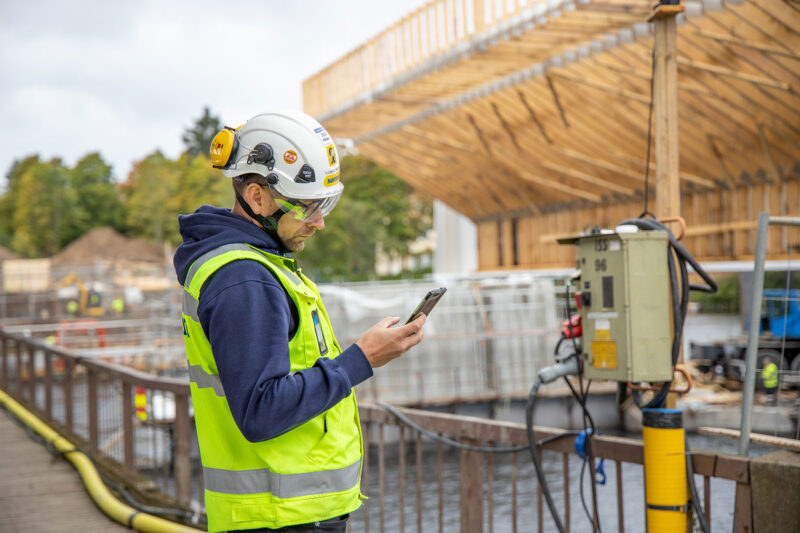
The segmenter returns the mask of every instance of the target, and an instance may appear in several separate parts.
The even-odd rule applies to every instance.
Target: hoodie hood
[[[283,246],[254,223],[238,215],[232,213],[230,209],[220,208],[208,205],[204,205],[191,214],[187,215],[178,215],[179,227],[183,242],[177,249],[173,259],[178,281],[183,284],[189,269],[194,261],[204,254],[214,249],[227,244],[240,243],[248,244],[273,254],[288,256]]]

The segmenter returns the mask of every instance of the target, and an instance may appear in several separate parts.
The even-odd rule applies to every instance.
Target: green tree
[[[157,241],[168,240],[173,243],[177,234],[177,226],[167,206],[174,193],[178,189],[181,173],[176,162],[165,157],[159,150],[135,163],[125,184],[121,188],[125,210],[125,226],[131,234],[148,238]]]
[[[205,107],[203,111],[203,115],[194,123],[192,127],[185,129],[182,138],[187,152],[192,156],[196,156],[202,154],[208,156],[210,145],[214,137],[222,127],[222,123],[218,117],[211,114],[209,108]]]
[[[176,190],[167,205],[168,209],[176,215],[192,212],[199,207],[204,204],[226,207],[232,206],[233,192],[230,179],[225,177],[219,169],[214,169],[209,159],[204,155],[193,157],[185,152],[177,162],[181,171],[181,176]]]
[[[341,200],[330,216],[326,217],[323,234],[310,240],[305,250],[297,256],[305,269],[312,273],[316,279],[324,281],[356,281],[374,278],[377,253],[407,255],[410,243],[424,235],[431,227],[432,208],[430,200],[417,195],[409,185],[363,156],[349,155],[341,158],[342,174],[345,191]]]
[[[0,246],[11,247],[15,228],[14,223],[14,213],[17,203],[20,179],[25,172],[33,165],[39,162],[39,156],[36,154],[24,158],[20,160],[15,160],[6,176],[6,185],[4,194],[0,198]]]
[[[177,221],[177,215],[192,212],[204,203],[220,206],[230,206],[233,198],[230,180],[224,177],[220,171],[213,168],[209,160],[203,155],[192,157],[186,152],[176,161],[168,158],[159,152],[155,152],[135,164],[125,184],[121,187],[124,200],[125,226],[129,233],[158,241],[169,241],[173,246],[181,242]]]
[[[70,186],[73,192],[75,200],[74,210],[69,218],[70,223],[66,230],[65,237],[68,243],[95,227],[109,226],[119,231],[123,231],[125,218],[121,201],[112,178],[111,168],[97,152],[88,154],[78,161],[74,168],[69,170]]]
[[[11,241],[12,249],[25,257],[36,257],[55,254],[64,245],[68,235],[66,229],[72,225],[70,220],[75,206],[74,192],[69,186],[69,172],[58,158],[47,162],[35,162],[29,165],[21,175],[15,177],[13,215],[12,220],[14,232]]]

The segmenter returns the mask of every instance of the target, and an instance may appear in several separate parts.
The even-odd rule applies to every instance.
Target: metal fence
[[[429,317],[425,327],[425,341],[385,367],[376,369],[374,377],[357,389],[360,399],[410,404],[449,403],[526,395],[538,369],[552,363],[552,352],[559,335],[556,293],[553,278],[526,274],[497,276],[483,276],[479,278],[443,281],[439,284],[431,280],[330,285],[321,285],[320,290],[338,339],[344,347],[354,342],[377,321],[387,316],[401,316],[404,321],[428,290],[446,285],[448,290]]]
[[[505,532],[554,531],[554,525],[543,503],[543,495],[536,482],[529,453],[491,454],[462,450],[456,452],[444,445],[430,441],[379,406],[363,403],[358,407],[366,440],[361,489],[369,498],[353,520],[352,531],[417,531]],[[643,446],[640,441],[620,437],[598,436],[591,439],[594,456],[614,465],[605,467],[609,477],[605,498],[599,501],[604,531],[639,531],[644,529]],[[702,495],[704,512],[710,524],[714,514],[724,524],[735,513],[737,532],[752,531],[749,459],[732,455],[692,451],[695,475]],[[528,443],[524,425],[402,408],[402,413],[427,430],[470,444],[498,446],[520,446]],[[575,453],[573,436],[551,441],[541,446],[540,454],[546,456],[545,469],[559,506],[568,532],[589,530],[590,526],[577,498],[583,462]],[[724,484],[735,485],[736,509],[712,507],[712,480],[716,489],[725,489]],[[560,429],[537,427],[537,439],[547,439],[563,433]]]
[[[192,462],[198,462],[190,408],[190,392],[187,380],[158,377],[104,361],[83,357],[59,347],[52,346],[40,340],[0,330],[0,387],[82,448],[110,475],[123,482],[146,500],[163,502],[162,496],[166,495],[178,505],[189,508],[194,493],[195,500],[201,491],[198,478],[192,491]],[[136,408],[137,395],[146,397],[151,406],[160,405],[160,412],[142,412]]]
[[[0,329],[0,386],[89,453],[100,466],[145,498],[190,509],[199,507],[203,482],[199,474],[188,382],[183,380],[157,377],[101,361],[83,358],[45,343]],[[527,455],[497,456],[462,450],[455,461],[452,453],[438,444],[425,443],[418,433],[404,427],[392,414],[372,404],[359,405],[365,440],[362,491],[369,496],[364,511],[353,516],[353,531],[446,531],[458,524],[461,531],[517,531],[546,530],[549,518],[543,510],[541,493],[533,494],[534,480]],[[523,425],[409,409],[402,412],[427,430],[469,443],[499,445],[523,445],[528,441]],[[595,456],[614,462],[616,520],[619,531],[626,531],[626,509],[643,507],[642,487],[624,490],[631,475],[641,479],[643,458],[642,442],[621,438],[599,436],[592,439]],[[693,454],[694,470],[703,479],[705,510],[711,515],[711,479],[734,481],[738,504],[735,510],[739,531],[752,531],[749,458],[702,452]],[[567,518],[576,512],[568,509],[576,500],[576,461],[572,439],[557,439],[543,446],[543,454],[559,454],[561,467],[548,469],[555,489],[562,492]],[[137,418],[136,401],[137,387],[167,407],[154,421]],[[560,430],[537,428],[538,437],[555,436]],[[409,482],[408,468],[416,473]]]

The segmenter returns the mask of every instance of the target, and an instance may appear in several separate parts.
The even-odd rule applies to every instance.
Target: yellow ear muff
[[[238,147],[238,138],[235,130],[225,126],[213,139],[210,148],[210,156],[212,164],[214,168],[226,168],[234,157]]]

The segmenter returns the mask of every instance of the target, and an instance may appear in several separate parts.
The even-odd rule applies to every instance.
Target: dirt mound
[[[108,227],[94,228],[75,241],[51,259],[54,265],[62,265],[87,266],[92,265],[98,260],[162,263],[164,259],[164,253],[161,245],[141,238],[128,238]]]
[[[1,262],[8,259],[18,259],[21,257],[20,256],[8,249],[3,247],[0,247],[0,262]]]

